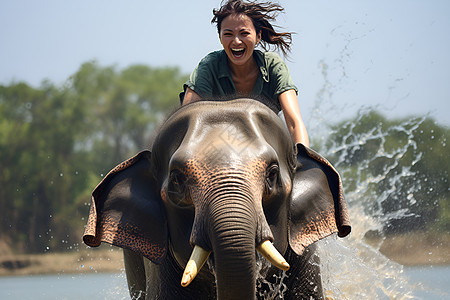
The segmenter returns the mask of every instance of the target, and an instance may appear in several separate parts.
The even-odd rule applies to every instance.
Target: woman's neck
[[[241,78],[245,78],[246,77],[250,74],[258,70],[258,67],[255,59],[252,56],[252,58],[248,60],[245,64],[241,65],[232,64],[229,60],[228,63],[231,73],[233,77]]]
[[[255,84],[259,74],[259,69],[257,64],[254,58],[252,58],[246,64],[242,65],[235,65],[230,62],[228,62],[234,85],[238,94],[242,96],[246,96],[250,95],[253,90]]]

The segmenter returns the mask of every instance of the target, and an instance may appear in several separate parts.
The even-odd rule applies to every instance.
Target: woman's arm
[[[201,100],[201,97],[194,91],[188,87],[186,87],[186,89],[182,105],[184,105]]]
[[[301,116],[300,110],[295,90],[289,90],[282,93],[278,96],[288,129],[294,142],[297,143],[301,143],[309,148],[309,139],[307,131]]]

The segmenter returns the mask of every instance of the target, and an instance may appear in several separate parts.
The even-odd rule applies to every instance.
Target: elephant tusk
[[[181,284],[184,287],[188,286],[193,280],[201,269],[204,264],[209,256],[211,252],[206,250],[205,250],[199,246],[195,245],[189,260],[187,264],[182,277]]]
[[[284,258],[277,250],[269,240],[267,240],[261,244],[257,247],[257,251],[261,253],[265,258],[275,266],[280,269],[285,271],[289,270],[290,266],[289,265]]]

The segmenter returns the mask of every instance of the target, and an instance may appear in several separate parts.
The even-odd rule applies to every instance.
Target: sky
[[[450,126],[450,1],[424,0],[279,0],[286,12],[278,17],[276,24],[286,31],[294,32],[292,51],[286,60],[292,76],[300,91],[299,103],[306,125],[314,120],[337,120],[354,116],[359,111],[372,107],[391,117],[419,116],[426,115],[435,118],[440,125]],[[220,6],[220,0],[177,0],[167,1],[135,0],[131,1],[103,0],[90,1],[30,0],[0,0],[0,84],[7,85],[21,80],[37,88],[45,78],[56,84],[63,84],[84,62],[95,60],[102,66],[115,65],[118,69],[134,64],[144,64],[154,67],[177,66],[188,75],[207,53],[221,48],[215,26],[211,25],[212,9]]]

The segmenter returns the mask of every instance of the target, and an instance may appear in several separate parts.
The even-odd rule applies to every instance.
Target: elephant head
[[[257,272],[256,268],[257,250],[278,268],[287,270],[290,266],[282,256],[289,247],[298,255],[310,244],[335,232],[344,237],[350,232],[347,210],[338,173],[325,159],[313,151],[300,144],[294,146],[282,120],[265,106],[249,98],[223,102],[199,102],[182,107],[169,117],[162,126],[152,146],[152,151],[144,151],[113,169],[94,190],[88,223],[85,231],[84,242],[93,247],[105,242],[134,251],[146,257],[156,264],[162,263],[169,252],[181,269],[186,269],[180,279],[183,286],[189,285],[209,256],[217,284],[217,294],[220,299],[253,299],[255,295]]]

